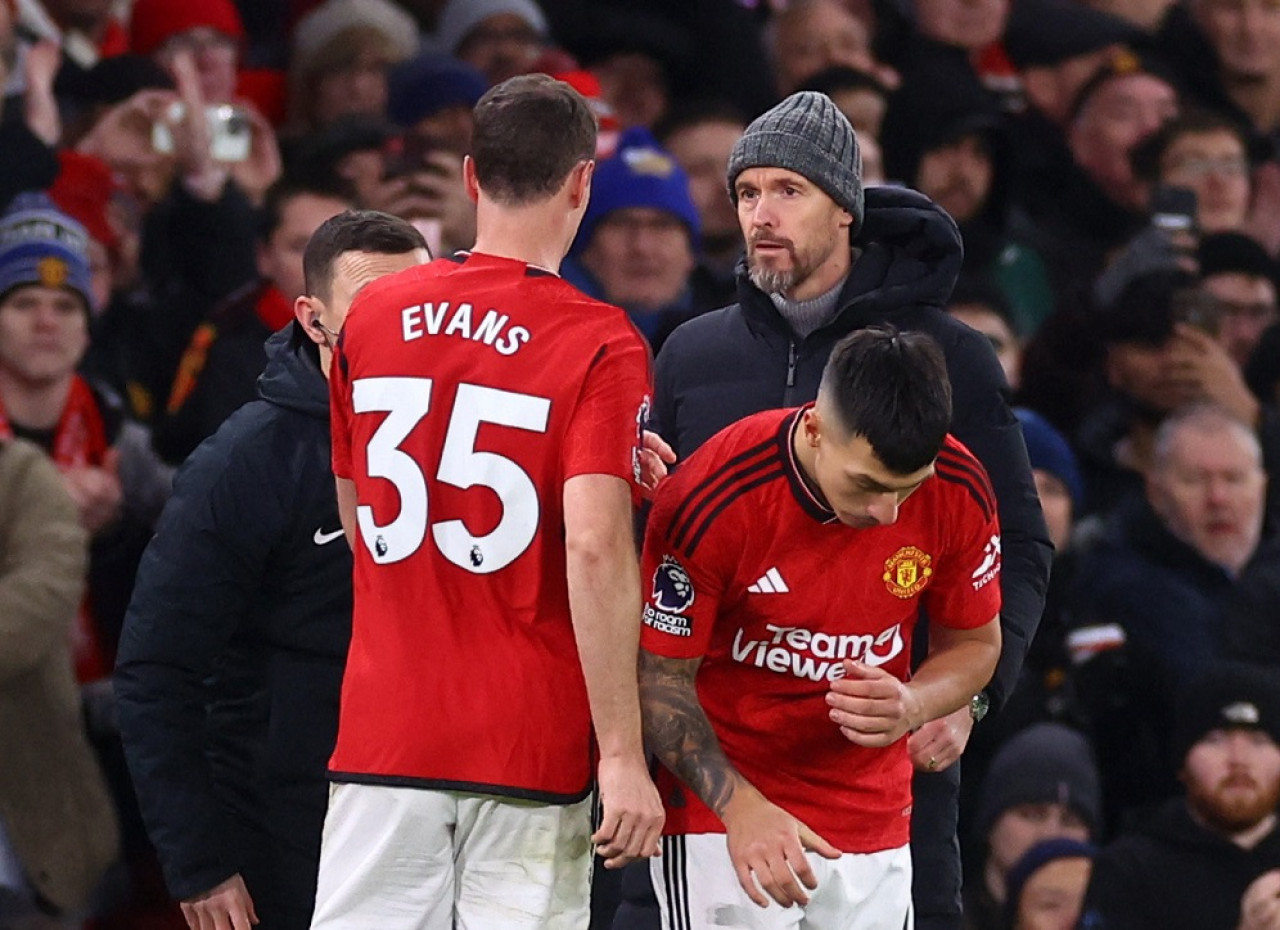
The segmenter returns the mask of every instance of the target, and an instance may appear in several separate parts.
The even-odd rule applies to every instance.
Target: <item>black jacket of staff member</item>
[[[203,893],[239,872],[246,881],[263,928],[309,927],[327,790],[324,774],[336,733],[340,684],[350,635],[352,555],[341,533],[331,473],[328,390],[312,346],[293,323],[269,341],[270,361],[259,383],[260,398],[242,408],[185,463],[142,564],[120,644],[115,680],[121,730],[143,815],[172,895],[179,900]]]
[[[1018,423],[1008,407],[1006,381],[991,348],[982,336],[947,315],[943,309],[962,264],[963,251],[958,229],[949,216],[923,195],[903,189],[867,188],[862,224],[852,240],[859,253],[837,299],[833,318],[800,339],[768,295],[754,286],[741,265],[738,281],[739,303],[686,322],[671,335],[656,361],[654,426],[683,459],[724,426],[760,410],[803,404],[816,398],[822,370],[834,343],[853,330],[880,322],[932,335],[943,348],[953,389],[953,432],[985,465],[997,496],[1003,543],[1001,630],[1004,638],[999,667],[986,694],[997,708],[1012,691],[1042,613],[1052,553]],[[960,860],[956,840],[958,765],[939,773],[916,777],[912,843],[917,928],[960,927]],[[796,135],[778,134],[791,147]],[[915,643],[922,648],[927,638],[920,632]],[[793,96],[770,113],[787,107]]]

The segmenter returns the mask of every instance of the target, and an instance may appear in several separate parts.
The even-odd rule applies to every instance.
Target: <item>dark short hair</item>
[[[936,458],[949,429],[952,411],[951,388],[942,351],[933,338],[921,332],[901,332],[889,325],[877,325],[856,331],[837,343],[824,369],[819,395],[825,397],[847,434],[863,437],[886,468],[899,475],[909,475],[925,467]]]
[[[259,215],[259,238],[265,242],[279,228],[287,205],[295,198],[306,195],[337,200],[353,206],[357,201],[351,184],[335,176],[329,177],[308,177],[286,174],[276,181],[267,191]]]
[[[1158,182],[1161,177],[1161,162],[1169,149],[1175,142],[1188,135],[1204,135],[1221,132],[1229,133],[1239,141],[1247,160],[1251,160],[1251,142],[1247,131],[1240,123],[1225,115],[1212,110],[1191,107],[1183,109],[1177,116],[1169,118],[1153,133],[1133,148],[1129,155],[1131,169],[1138,179],[1152,183]]]
[[[304,279],[306,293],[326,300],[330,298],[334,263],[339,256],[348,252],[368,252],[380,254],[397,255],[428,248],[422,234],[407,221],[386,213],[368,210],[347,210],[325,221],[309,239],[303,257]]]
[[[597,122],[585,98],[569,85],[541,73],[513,77],[488,90],[475,106],[471,154],[479,185],[490,199],[508,206],[523,206],[546,199],[559,190],[576,164],[595,158]]]

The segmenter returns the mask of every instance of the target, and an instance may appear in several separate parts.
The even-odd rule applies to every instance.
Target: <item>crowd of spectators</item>
[[[0,634],[7,645],[0,656],[0,709],[45,699],[50,661],[73,664],[86,725],[66,752],[92,745],[103,779],[83,765],[76,852],[50,865],[19,810],[29,779],[0,778],[0,927],[7,896],[34,895],[67,926],[179,927],[141,824],[115,728],[108,680],[136,567],[165,501],[173,470],[255,391],[267,338],[293,319],[307,239],[327,218],[356,205],[410,220],[436,255],[470,246],[476,225],[462,177],[473,105],[490,85],[516,74],[543,70],[572,84],[592,102],[601,126],[592,200],[563,273],[578,288],[625,309],[656,351],[680,323],[733,301],[742,236],[724,177],[729,153],[748,122],[798,88],[828,93],[856,130],[865,184],[916,188],[951,214],[964,238],[964,265],[945,309],[988,338],[1009,380],[1056,553],[1047,607],[1015,693],[975,730],[965,757],[961,817],[970,928],[1133,927],[1126,895],[1161,895],[1134,876],[1179,841],[1241,853],[1215,890],[1241,930],[1277,928],[1275,810],[1280,788],[1280,540],[1280,303],[1280,5],[1271,0],[131,0],[127,0],[0,0],[0,439],[28,440],[48,453],[79,516],[58,544],[85,584],[78,605],[52,595],[10,611],[19,540],[0,535]],[[1229,790],[1262,792],[1264,817],[1202,812]],[[1197,759],[1203,742],[1233,761],[1219,763]],[[94,800],[111,793],[118,832]],[[9,752],[0,770],[29,759]]]

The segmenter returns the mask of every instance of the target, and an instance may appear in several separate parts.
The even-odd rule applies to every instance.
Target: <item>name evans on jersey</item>
[[[405,307],[401,312],[402,339],[407,343],[428,336],[451,336],[483,343],[504,356],[513,356],[531,337],[529,330],[519,325],[508,328],[509,316],[494,309],[487,310],[478,322],[473,321],[474,307],[466,301],[452,308],[449,301],[442,301],[437,304],[431,302]]]

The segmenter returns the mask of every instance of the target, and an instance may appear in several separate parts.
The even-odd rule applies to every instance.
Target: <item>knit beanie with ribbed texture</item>
[[[864,192],[861,176],[862,162],[854,130],[845,116],[824,93],[803,91],[791,95],[752,122],[735,145],[728,163],[727,178],[730,195],[736,206],[735,182],[740,173],[748,168],[771,167],[794,171],[814,183],[854,217],[851,235],[859,231],[864,217]]]

